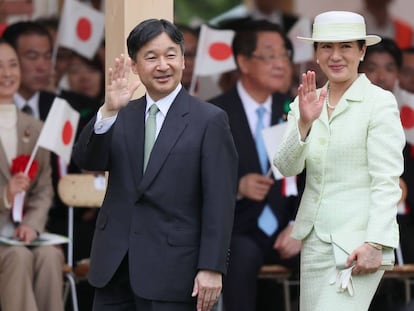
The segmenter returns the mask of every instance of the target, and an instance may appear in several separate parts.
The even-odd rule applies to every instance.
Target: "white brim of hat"
[[[298,36],[297,38],[301,40],[306,41],[310,43],[317,42],[348,42],[361,40],[365,40],[367,46],[369,46],[374,45],[378,43],[382,40],[380,36],[374,35],[367,35],[363,37],[348,38],[350,37],[345,38],[341,38],[337,37],[333,38],[316,38],[302,37]]]

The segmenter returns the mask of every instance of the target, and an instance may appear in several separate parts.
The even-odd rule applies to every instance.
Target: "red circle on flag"
[[[86,17],[80,17],[76,26],[76,30],[78,38],[83,41],[86,41],[90,39],[92,32],[92,25],[89,19],[85,18]]]
[[[400,116],[402,124],[405,129],[408,129],[414,127],[414,110],[410,107],[405,105],[400,108]]]
[[[232,55],[232,51],[231,47],[227,44],[223,42],[217,42],[212,44],[211,44],[209,48],[209,54],[213,59],[221,61],[226,59],[230,57]]]
[[[68,145],[71,141],[73,136],[73,128],[71,123],[69,122],[71,121],[66,121],[63,127],[62,136],[62,141],[64,145]]]

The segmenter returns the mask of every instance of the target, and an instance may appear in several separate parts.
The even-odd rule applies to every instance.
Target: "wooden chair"
[[[274,280],[279,283],[283,286],[284,297],[285,307],[285,311],[291,311],[291,299],[290,286],[299,286],[299,281],[292,279],[292,273],[290,269],[284,266],[280,265],[265,265],[261,267],[257,278],[266,279],[270,279]]]
[[[408,303],[411,301],[411,285],[414,285],[414,264],[399,264],[394,266],[393,270],[385,271],[383,279],[384,278],[385,280],[389,279],[393,279],[401,281],[404,283],[405,293],[405,302]]]
[[[68,174],[60,178],[58,185],[58,193],[61,199],[68,207],[68,234],[69,240],[67,252],[67,262],[64,267],[65,280],[67,280],[64,291],[64,301],[66,301],[69,294],[71,292],[73,310],[78,311],[78,305],[76,287],[76,281],[83,279],[86,279],[89,268],[89,260],[87,259],[80,262],[74,267],[73,260],[73,256],[74,216],[74,208],[96,208],[101,206],[105,194],[107,178],[101,176],[97,177],[93,174]]]

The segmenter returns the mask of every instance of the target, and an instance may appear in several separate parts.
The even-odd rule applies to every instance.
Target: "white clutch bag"
[[[331,239],[336,265],[338,269],[345,269],[346,260],[353,251],[358,247],[362,245],[365,241],[365,231],[355,231],[353,232],[337,232],[331,234]],[[395,264],[394,249],[390,248],[383,248],[382,253],[382,263],[379,269],[384,270],[392,270]]]

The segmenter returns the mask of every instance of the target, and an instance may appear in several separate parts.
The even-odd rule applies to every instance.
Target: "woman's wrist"
[[[383,248],[384,247],[380,244],[372,242],[366,242],[367,244],[374,248],[378,250],[382,250]]]

